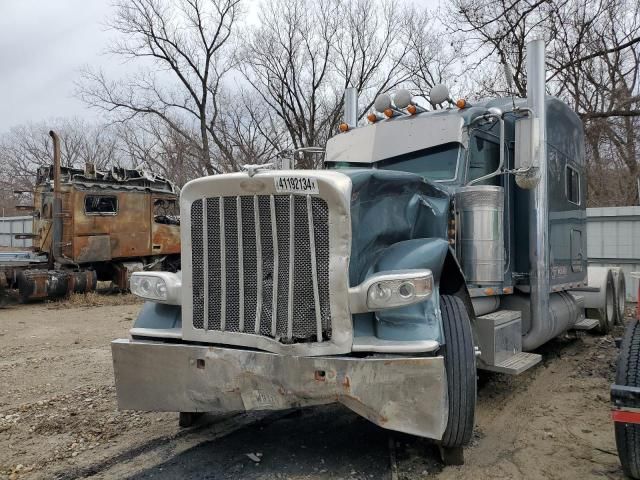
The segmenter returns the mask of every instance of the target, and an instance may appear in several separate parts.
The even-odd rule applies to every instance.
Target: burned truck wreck
[[[107,171],[97,171],[90,163],[83,169],[60,167],[58,137],[52,132],[54,139],[54,165],[38,168],[32,205],[22,205],[20,210],[29,210],[33,216],[32,233],[20,235],[32,239],[32,252],[18,252],[2,255],[0,280],[5,288],[17,288],[23,300],[63,296],[72,292],[85,292],[95,289],[97,281],[112,281],[115,286],[123,290],[128,289],[131,272],[158,269],[175,272],[179,269],[180,253],[180,228],[177,187],[167,180],[139,169],[112,168]]]
[[[615,319],[612,271],[587,268],[586,235],[586,179],[582,123],[562,101],[544,95],[544,44],[537,40],[528,47],[527,99],[501,98],[452,104],[445,86],[432,89],[430,103],[449,107],[429,110],[417,107],[406,90],[377,98],[367,126],[358,127],[355,117],[347,113],[345,123],[326,146],[325,170],[274,170],[251,168],[246,172],[200,178],[185,185],[180,196],[182,272],[137,272],[132,275],[132,292],[148,300],[130,331],[130,338],[113,341],[112,351],[119,408],[181,412],[181,423],[188,423],[196,413],[281,409],[339,402],[382,427],[437,440],[447,461],[457,463],[473,432],[476,397],[476,368],[516,375],[540,362],[541,356],[532,350],[569,329],[591,329],[606,333]],[[346,111],[354,113],[355,96],[348,96]]]

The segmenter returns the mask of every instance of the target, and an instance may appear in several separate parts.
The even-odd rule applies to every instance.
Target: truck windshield
[[[370,166],[367,164],[351,162],[334,162],[326,164],[328,168],[375,168],[408,172],[417,174],[433,181],[452,181],[456,179],[457,175],[459,160],[461,157],[462,146],[458,143],[453,142],[401,155],[380,161]]]
[[[442,145],[398,156],[378,162],[377,166],[381,169],[403,171],[417,174],[434,181],[450,181],[455,180],[461,150],[461,145],[457,143],[448,143]]]

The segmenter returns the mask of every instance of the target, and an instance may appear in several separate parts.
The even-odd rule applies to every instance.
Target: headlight
[[[433,290],[433,279],[432,272],[427,269],[417,269],[413,270],[404,270],[381,272],[373,275],[356,287],[350,288],[350,307],[351,313],[361,313],[399,307],[418,303],[429,298]]]
[[[371,285],[368,290],[367,297],[367,307],[373,311],[381,309],[397,307],[416,303],[427,299],[432,292],[433,288],[431,275],[415,279],[389,280],[380,281]]]
[[[176,274],[168,272],[136,272],[132,274],[130,281],[130,290],[135,295],[145,299],[163,303],[178,305],[180,304],[181,276],[180,273]]]

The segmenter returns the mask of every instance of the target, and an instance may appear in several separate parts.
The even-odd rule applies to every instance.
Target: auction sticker
[[[294,194],[319,194],[318,183],[316,178],[310,177],[278,176],[274,178],[276,193]]]

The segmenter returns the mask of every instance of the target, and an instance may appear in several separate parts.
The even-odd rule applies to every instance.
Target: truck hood
[[[349,273],[349,281],[351,286],[357,285],[366,278],[378,258],[388,246],[401,241],[419,238],[447,238],[447,227],[450,197],[446,190],[416,174],[394,171],[374,169],[339,169],[340,172],[350,177],[352,184],[351,207],[352,243]]]

